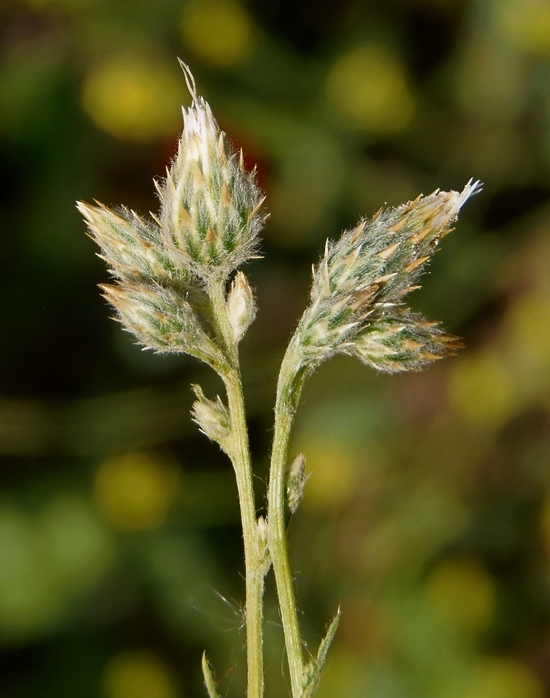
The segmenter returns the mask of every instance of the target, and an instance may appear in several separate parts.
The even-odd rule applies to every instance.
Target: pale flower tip
[[[462,191],[459,195],[456,203],[458,210],[463,206],[468,199],[477,194],[481,192],[483,187],[483,183],[479,180],[474,181],[471,177],[470,179]]]
[[[76,208],[85,219],[85,220],[92,223],[93,217],[94,206],[93,207],[86,203],[81,201],[76,201]]]
[[[482,189],[482,182],[471,178],[461,192],[453,190],[446,192],[437,190],[425,199],[436,206],[438,210],[436,215],[432,220],[434,225],[446,227],[457,217],[461,209],[468,199],[480,192]]]
[[[187,87],[194,101],[197,99],[196,85],[195,82],[194,77],[188,65],[180,59],[178,58],[179,64],[183,72]]]

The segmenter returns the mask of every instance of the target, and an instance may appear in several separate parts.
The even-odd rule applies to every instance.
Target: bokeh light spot
[[[43,548],[48,551],[50,563],[63,586],[72,590],[87,588],[93,588],[111,564],[114,556],[113,544],[109,535],[96,517],[88,504],[76,497],[57,498],[49,504],[41,517],[40,528]]]
[[[512,659],[489,659],[482,662],[473,673],[471,686],[460,694],[457,698],[543,698],[544,692],[538,680],[528,667]]]
[[[516,302],[512,308],[507,319],[512,341],[516,350],[526,358],[539,365],[550,366],[550,297],[539,294],[526,295]]]
[[[388,133],[399,132],[407,127],[412,117],[415,107],[413,98],[408,85],[404,66],[398,58],[386,47],[379,45],[371,45],[356,48],[339,59],[329,74],[327,82],[327,93],[330,103],[342,115],[350,120],[357,126],[373,133]]]
[[[501,0],[493,5],[496,16],[496,21],[504,37],[513,45],[525,52],[543,56],[550,56],[550,5],[547,0]]]
[[[151,455],[139,452],[106,458],[99,466],[96,472],[94,484],[94,497],[96,504],[111,526],[117,530],[129,532],[151,529],[162,524],[171,505],[177,496],[180,482],[180,474],[176,464],[166,460],[162,460]]]
[[[320,439],[310,443],[303,449],[307,456],[307,462],[311,469],[311,475],[305,487],[304,506],[312,510],[328,510],[338,508],[349,495],[355,479],[356,461],[354,452],[338,441]]]
[[[233,67],[246,61],[251,55],[255,44],[254,27],[251,17],[241,5],[231,0],[198,0],[187,5],[182,17],[182,37],[185,44],[190,49],[200,58],[216,66],[223,67]]]
[[[470,420],[486,426],[499,426],[507,421],[512,414],[516,405],[512,378],[507,367],[501,359],[494,354],[486,353],[464,359],[456,363],[450,377],[449,389],[451,402],[458,413]]]
[[[336,647],[332,652],[318,690],[315,695],[319,698],[332,698],[336,696],[346,696],[346,698],[354,698],[365,695],[368,673],[366,663],[360,659]]]
[[[25,574],[31,562],[32,556],[33,534],[30,522],[20,513],[5,507],[0,513],[0,583],[17,577],[21,574]]]
[[[156,655],[146,652],[121,653],[114,657],[107,666],[102,679],[104,692],[107,698],[177,698],[181,695],[172,673],[167,665]]]
[[[440,564],[432,571],[427,580],[426,587],[427,596],[437,615],[453,630],[472,632],[478,632],[487,628],[492,618],[495,605],[495,590],[493,581],[487,572],[478,564],[474,561],[447,561]]]
[[[39,633],[55,619],[59,610],[59,599],[47,560],[40,546],[33,523],[24,514],[5,506],[0,511],[0,638],[22,638]]]
[[[181,119],[180,104],[185,98],[184,83],[177,73],[162,63],[137,54],[120,54],[112,57],[93,67],[84,82],[82,90],[82,105],[85,112],[95,125],[112,136],[125,140],[147,141],[177,133]]]
[[[32,518],[17,510],[6,506],[0,508],[0,638],[21,640],[36,637],[52,629],[83,596],[97,587],[114,558],[114,548],[108,532],[102,527],[85,501],[75,496],[51,499],[38,519]]]

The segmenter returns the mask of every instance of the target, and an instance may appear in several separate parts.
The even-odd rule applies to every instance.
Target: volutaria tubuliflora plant
[[[306,483],[305,456],[300,453],[289,465],[288,450],[290,433],[304,383],[310,374],[323,362],[337,354],[355,356],[366,365],[383,372],[417,371],[434,361],[453,354],[462,346],[459,339],[406,307],[405,298],[416,286],[419,277],[468,198],[480,191],[480,183],[471,180],[460,193],[437,191],[395,208],[380,209],[370,220],[365,219],[334,242],[328,240],[319,263],[314,268],[309,304],[298,323],[282,361],[277,388],[274,431],[265,517],[257,515],[239,360],[238,345],[257,314],[254,294],[240,266],[257,255],[258,237],[267,216],[263,208],[264,198],[255,181],[255,173],[245,171],[242,152],[234,153],[218,126],[206,101],[198,95],[189,67],[181,64],[193,100],[190,108],[183,110],[184,126],[176,155],[165,179],[156,182],[161,212],[148,220],[125,208],[115,209],[81,203],[77,204],[113,275],[113,283],[100,286],[105,297],[116,310],[118,321],[146,348],[161,353],[187,353],[205,362],[223,379],[226,398],[208,398],[196,384],[192,416],[202,432],[221,447],[231,460],[236,477],[244,543],[246,591],[247,698],[261,698],[264,688],[262,635],[264,578],[273,567],[283,628],[293,698],[310,698],[315,692],[339,618],[338,612],[313,658],[307,654],[299,625],[288,552],[285,518],[298,508]],[[219,698],[211,667],[203,654],[204,681],[210,698]]]

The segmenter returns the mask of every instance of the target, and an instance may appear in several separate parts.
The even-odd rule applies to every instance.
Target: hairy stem
[[[221,375],[226,389],[231,422],[232,440],[231,458],[235,473],[239,500],[244,546],[246,597],[245,609],[247,640],[247,698],[261,698],[263,694],[263,648],[262,644],[263,614],[264,567],[260,558],[260,547],[256,512],[256,508],[243,392],[239,366],[238,353],[227,313],[224,283],[215,281],[211,284],[209,291],[218,330],[226,346],[231,369]]]
[[[291,341],[281,367],[277,392],[273,443],[268,494],[268,539],[282,619],[293,698],[300,698],[303,690],[304,674],[303,646],[298,619],[292,574],[290,567],[285,521],[286,497],[285,486],[286,482],[289,439],[301,386],[295,387],[297,370],[294,352],[294,342]]]

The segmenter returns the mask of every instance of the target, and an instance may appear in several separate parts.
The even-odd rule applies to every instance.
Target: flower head
[[[263,196],[255,182],[255,175],[245,170],[243,160],[226,143],[207,102],[197,94],[193,78],[187,66],[181,64],[193,101],[191,107],[183,110],[184,126],[179,142],[177,154],[164,180],[156,182],[161,204],[159,215],[146,220],[133,211],[123,208],[112,210],[101,204],[94,206],[80,202],[76,205],[88,224],[89,234],[100,247],[100,255],[108,264],[116,283],[101,285],[104,295],[117,311],[117,318],[144,347],[160,352],[187,352],[215,366],[223,364],[223,355],[208,333],[212,313],[206,289],[211,281],[224,282],[239,265],[254,255],[265,216],[261,211]],[[230,297],[236,342],[242,337],[255,314],[254,299],[243,274],[236,276]]]
[[[435,323],[427,323],[422,317],[407,310],[403,298],[416,287],[416,281],[435,252],[439,241],[451,231],[451,226],[465,201],[480,190],[480,183],[470,181],[461,193],[436,191],[427,197],[421,196],[405,205],[380,211],[370,220],[361,221],[355,229],[345,232],[336,243],[327,242],[323,258],[314,270],[310,304],[300,321],[295,337],[301,354],[302,365],[312,367],[336,353],[354,354],[377,369],[390,372],[415,369],[428,362],[452,353],[460,346],[457,338],[446,334]]]
[[[187,267],[205,281],[217,274],[224,278],[256,252],[259,232],[266,220],[261,208],[264,198],[255,181],[255,173],[246,172],[241,152],[240,157],[229,147],[213,116],[209,105],[202,97],[197,96],[194,82],[188,67],[181,63],[193,100],[191,107],[183,110],[184,127],[178,146],[178,151],[166,178],[157,186],[161,203],[159,222],[168,245],[175,248]]]

